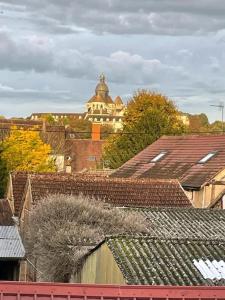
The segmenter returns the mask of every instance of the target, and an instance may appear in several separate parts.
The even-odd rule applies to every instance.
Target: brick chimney
[[[99,141],[100,139],[100,132],[101,124],[99,123],[92,123],[92,141]]]

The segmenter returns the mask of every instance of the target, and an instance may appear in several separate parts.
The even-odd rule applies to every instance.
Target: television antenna
[[[221,118],[222,124],[221,126],[222,130],[223,133],[224,129],[224,103],[221,103],[217,105],[209,105],[215,107],[216,107],[220,109],[221,109],[221,114],[222,112]]]

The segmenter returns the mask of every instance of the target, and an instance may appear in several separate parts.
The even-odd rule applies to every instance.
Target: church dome
[[[114,104],[113,100],[112,99],[109,95],[109,90],[107,84],[105,82],[105,77],[102,73],[99,78],[99,82],[96,87],[95,91],[95,95],[91,97],[91,98],[88,102],[88,103],[99,102],[107,104]]]
[[[96,94],[96,95],[104,93],[107,95],[109,91],[107,84],[105,82],[105,76],[102,74],[99,79],[100,79],[100,81],[97,85],[95,90]]]

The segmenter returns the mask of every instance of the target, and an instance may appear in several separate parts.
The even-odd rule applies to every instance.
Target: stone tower
[[[113,101],[109,93],[109,90],[104,74],[99,75],[99,81],[95,89],[95,94],[90,98],[86,104],[87,110],[87,114],[86,118],[93,122],[99,122],[102,124],[107,124],[112,126],[117,129],[122,128],[122,120],[124,113],[125,109],[125,105],[124,105],[122,100],[118,95],[115,99],[115,101]]]

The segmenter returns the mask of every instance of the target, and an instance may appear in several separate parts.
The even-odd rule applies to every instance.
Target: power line
[[[30,128],[30,131],[34,131],[46,133],[53,133],[51,132],[59,133],[63,133],[67,135],[72,134],[86,134],[99,133],[96,131],[77,131],[57,130],[50,130],[46,129],[46,130],[35,128]],[[164,133],[167,135],[181,135],[200,134],[205,134],[222,133],[225,131],[221,130],[214,130],[212,131],[192,131],[177,133]],[[148,135],[153,133],[151,132],[133,132],[135,131],[130,132],[126,132],[120,131],[122,132],[100,132],[101,135],[138,135],[142,134],[143,135]],[[12,131],[16,130],[21,131],[28,131],[29,129],[20,128],[16,128],[0,127],[0,132],[1,130]]]

